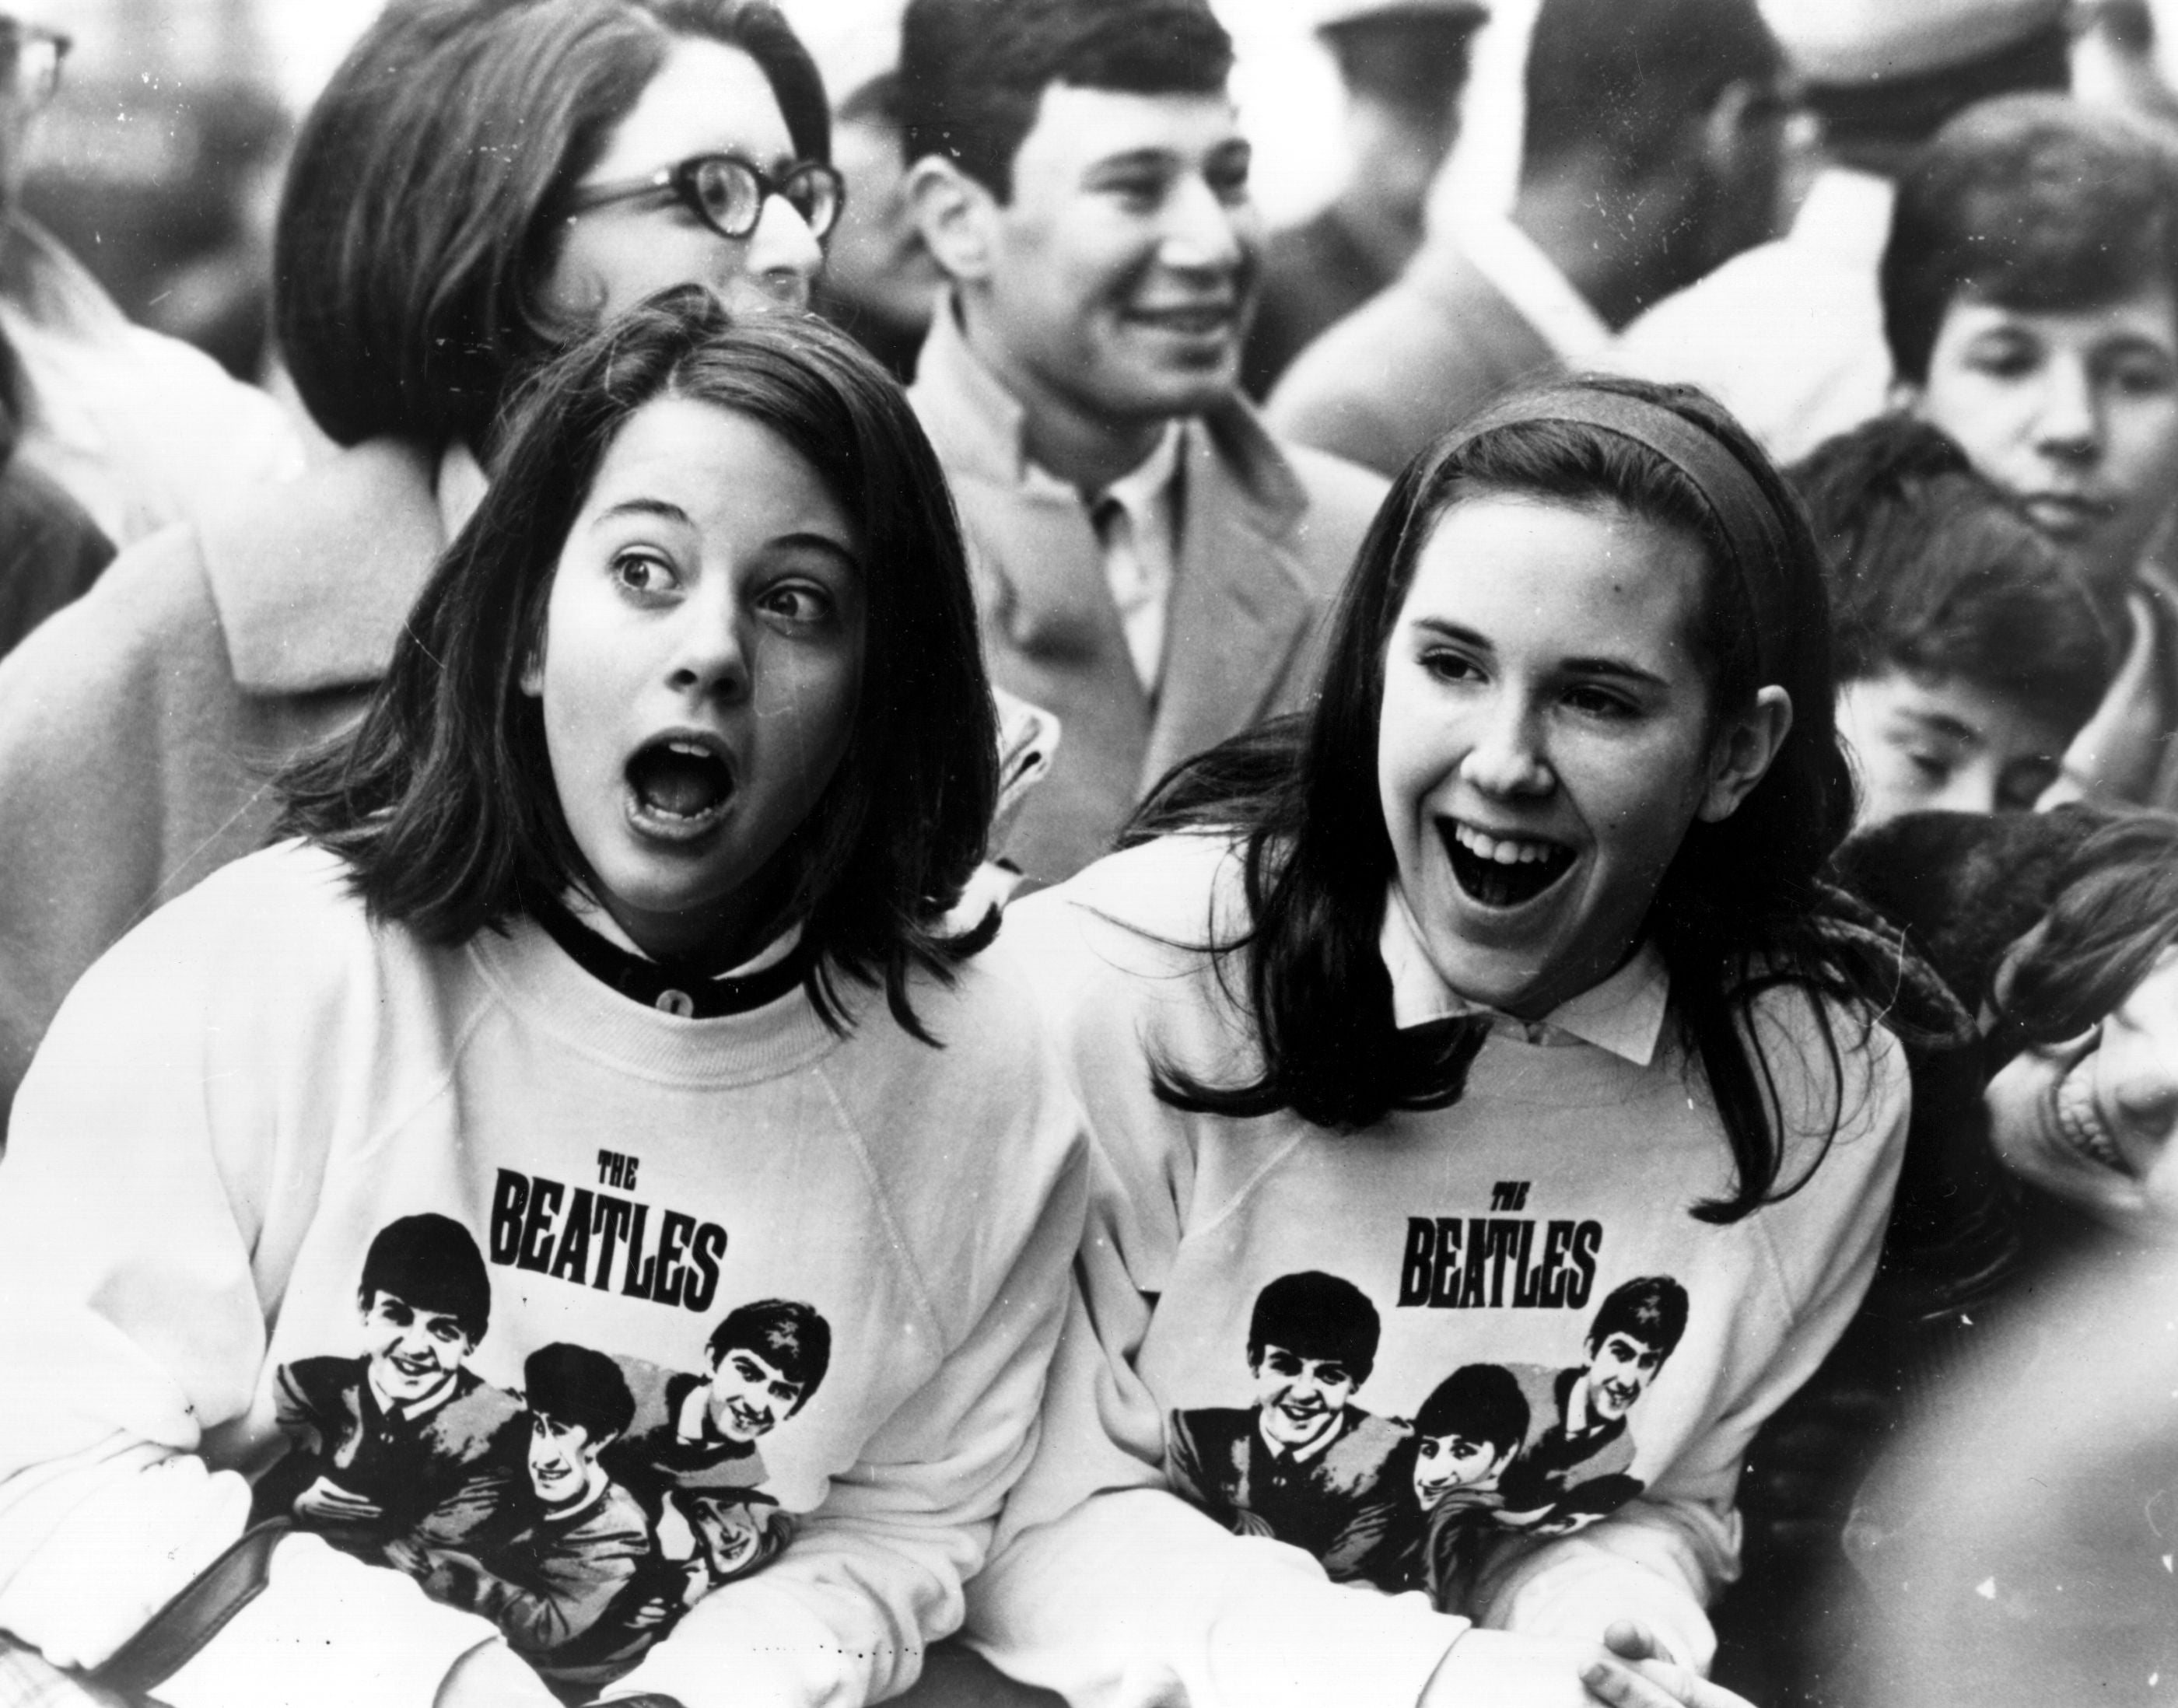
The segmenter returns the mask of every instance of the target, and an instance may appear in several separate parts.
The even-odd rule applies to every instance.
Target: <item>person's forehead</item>
[[[1104,162],[1138,155],[1164,155],[1193,161],[1240,140],[1237,110],[1225,91],[1144,93],[1054,83],[1045,87],[1036,115],[1015,156],[1015,186],[1050,182],[1054,188],[1070,188],[1080,177]]]
[[[2009,330],[2028,333],[2044,340],[2084,348],[2131,342],[2145,342],[2178,351],[2178,294],[2168,282],[2152,279],[2104,302],[2080,306],[2031,308],[2006,304],[1968,288],[1954,295],[1946,309],[1947,330],[1960,337]]]

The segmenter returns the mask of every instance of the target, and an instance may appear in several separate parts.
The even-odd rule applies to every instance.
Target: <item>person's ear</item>
[[[1789,695],[1783,687],[1770,684],[1759,689],[1751,707],[1732,717],[1716,736],[1710,752],[1709,779],[1696,814],[1705,822],[1718,822],[1730,816],[1764,777],[1789,734],[1794,716]]]
[[[943,155],[931,154],[918,160],[907,170],[903,192],[926,247],[950,280],[963,284],[981,282],[991,276],[999,202],[989,189]]]
[[[1739,183],[1759,150],[1776,151],[1776,130],[1782,118],[1776,85],[1766,79],[1740,78],[1730,80],[1721,88],[1699,121],[1698,146],[1704,161],[1717,182]]]
[[[1925,419],[1922,407],[1925,388],[1919,383],[1899,375],[1889,382],[1886,393],[1886,405],[1890,412],[1918,419]]]
[[[518,683],[523,693],[531,698],[540,698],[544,688],[544,676],[545,638],[541,627],[527,651]]]

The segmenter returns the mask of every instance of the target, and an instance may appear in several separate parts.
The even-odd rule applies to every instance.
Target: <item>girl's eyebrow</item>
[[[692,525],[691,518],[680,506],[665,500],[643,496],[638,496],[614,503],[598,513],[594,521],[602,522],[625,515],[652,515],[687,525]]]
[[[1480,633],[1444,618],[1423,615],[1415,618],[1415,626],[1430,632],[1442,638],[1486,651],[1495,651],[1492,643]]]
[[[1571,658],[1563,661],[1562,669],[1565,673],[1586,677],[1600,676],[1665,688],[1671,686],[1664,677],[1623,660],[1605,657]]]

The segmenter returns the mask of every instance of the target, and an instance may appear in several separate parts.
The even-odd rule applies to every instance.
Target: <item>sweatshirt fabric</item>
[[[669,1694],[689,1706],[859,1704],[906,1688],[927,1643],[953,1629],[1005,1492],[1026,1461],[1081,1222],[1084,1146],[1010,951],[999,944],[966,965],[951,990],[918,978],[911,999],[942,1049],[911,1039],[869,992],[842,987],[859,1025],[837,1037],[797,989],[749,1010],[700,1020],[632,1001],[596,980],[528,920],[446,950],[368,919],[332,856],[288,844],[233,863],[129,934],[65,1003],[22,1088],[0,1185],[0,1626],[63,1665],[96,1665],[221,1552],[256,1514],[292,1519],[265,1590],[156,1693],[176,1708],[362,1700],[427,1708],[453,1663],[496,1634],[556,1682]],[[588,1393],[632,1421],[598,1456],[607,1494],[565,1523],[521,1389],[526,1358],[555,1342],[586,1349]],[[365,1259],[393,1225],[406,1279],[362,1289]]]
[[[1157,1098],[1152,1064],[1223,1085],[1251,1079],[1258,1059],[1236,991],[1245,973],[1202,952],[1244,928],[1238,860],[1223,839],[1186,835],[1114,856],[1011,910],[1006,934],[1029,960],[1091,1131],[1095,1170],[1077,1299],[1054,1365],[1038,1459],[1011,1498],[994,1557],[971,1593],[970,1632],[1003,1670],[1095,1707],[1296,1708],[1325,1700],[1409,1708],[1450,1654],[1440,1689],[1456,1681],[1464,1622],[1595,1641],[1614,1618],[1643,1620],[1680,1661],[1705,1669],[1714,1645],[1703,1605],[1737,1568],[1737,1467],[1754,1427],[1817,1366],[1869,1284],[1888,1211],[1908,1101],[1901,1050],[1868,1018],[1831,1010],[1844,1082],[1833,1086],[1812,999],[1795,989],[1765,997],[1757,1012],[1787,1137],[1784,1198],[1727,1226],[1688,1213],[1733,1185],[1734,1164],[1701,1074],[1680,1052],[1649,955],[1540,1024],[1500,1023],[1483,1043],[1458,1103],[1338,1135],[1286,1112],[1250,1120],[1184,1114]],[[1517,1399],[1426,1442],[1412,1421],[1437,1385],[1467,1366],[1497,1366]],[[1492,1437],[1462,1484],[1417,1494],[1423,1459]]]

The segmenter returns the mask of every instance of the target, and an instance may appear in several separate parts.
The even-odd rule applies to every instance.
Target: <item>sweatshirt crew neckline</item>
[[[843,1038],[824,1022],[800,984],[801,954],[797,951],[742,983],[758,987],[756,1005],[709,1015],[683,1015],[654,1006],[604,980],[580,961],[534,918],[511,921],[501,931],[480,932],[463,950],[498,1000],[578,1054],[658,1082],[713,1087],[757,1083],[809,1067],[838,1048]],[[784,988],[774,994],[760,986],[776,977]],[[850,1002],[850,1024],[865,1017]]]

